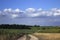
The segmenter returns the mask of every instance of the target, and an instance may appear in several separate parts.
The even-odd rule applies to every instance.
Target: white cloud
[[[7,8],[2,11],[6,12],[8,11],[8,10]]]
[[[42,15],[42,8],[37,9],[37,10],[33,8],[27,8],[25,11],[25,12],[28,18],[29,17],[36,17]]]
[[[2,13],[0,10],[0,15]]]
[[[18,8],[14,10],[13,10],[10,8],[7,9],[7,8],[2,11],[6,12],[10,12],[15,13],[24,12]]]
[[[38,13],[34,13],[32,14],[27,14],[28,17],[36,17],[41,15]]]
[[[28,8],[27,7],[26,12],[31,13],[37,11],[33,8]]]
[[[60,13],[60,9],[59,9],[56,11]]]
[[[52,8],[51,11],[56,11],[58,9],[56,8]]]
[[[25,11],[23,11],[18,8],[14,10],[13,9],[13,13],[18,14],[19,13],[23,13]]]
[[[52,11],[47,11],[46,14],[46,16],[53,16],[53,15]]]
[[[29,17],[33,17],[46,16],[60,16],[60,9],[58,8],[53,8],[49,10],[44,10],[41,8],[37,9],[33,8],[28,8],[24,11],[23,11],[18,8],[13,10],[14,9],[10,8],[6,9],[8,8],[4,9],[3,11],[0,11],[0,14],[9,15],[11,15],[12,18],[19,17],[17,16],[22,17],[20,16]]]
[[[9,7],[8,12],[11,12],[14,11],[10,8]]]
[[[20,12],[20,8],[19,10],[18,8],[13,11],[19,13]]]
[[[54,13],[54,16],[56,16],[60,15],[60,13]]]
[[[0,16],[2,12],[0,10]]]
[[[53,16],[57,16],[60,15],[60,9],[56,8],[54,8],[51,10],[53,14]]]
[[[14,11],[10,8],[7,9],[7,8],[2,11],[5,13],[12,13]]]
[[[42,11],[41,13],[42,15],[46,15],[46,11]]]
[[[44,11],[42,10],[44,9],[40,8],[36,10],[39,12]]]
[[[19,15],[15,14],[10,15],[13,17],[11,18],[14,18],[19,17],[17,16]]]

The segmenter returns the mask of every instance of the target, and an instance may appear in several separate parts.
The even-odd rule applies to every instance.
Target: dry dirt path
[[[38,38],[30,34],[28,34],[28,37],[25,35],[24,36],[19,38],[18,40],[34,40],[38,40]],[[31,38],[29,39],[28,38],[29,36]]]
[[[38,40],[38,38],[33,35],[27,35],[32,38],[29,39],[31,40]]]
[[[19,39],[16,40],[26,40],[26,35],[22,36],[24,37],[20,37]]]

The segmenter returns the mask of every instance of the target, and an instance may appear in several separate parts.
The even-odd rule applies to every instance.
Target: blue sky
[[[37,9],[38,8],[42,8],[48,10],[46,9],[55,8],[60,8],[60,0],[0,0],[0,9],[9,8],[14,8],[12,9],[18,8],[23,9],[23,10],[27,8],[36,8]]]
[[[60,26],[60,0],[0,0],[0,24],[20,24],[33,25],[40,25],[45,26],[43,25],[48,26]]]

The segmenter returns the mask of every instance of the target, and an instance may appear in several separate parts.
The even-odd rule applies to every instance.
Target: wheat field
[[[35,36],[40,40],[60,40],[60,33],[34,33],[33,35]]]

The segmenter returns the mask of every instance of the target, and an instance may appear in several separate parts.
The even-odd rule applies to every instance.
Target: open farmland
[[[40,40],[60,40],[60,33],[34,33],[33,35],[35,36]]]

